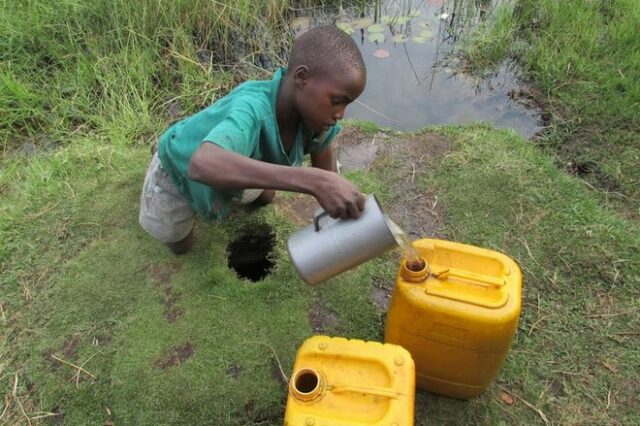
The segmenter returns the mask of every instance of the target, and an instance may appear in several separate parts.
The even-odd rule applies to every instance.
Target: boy
[[[346,106],[357,98],[364,90],[366,78],[365,66],[360,51],[350,36],[333,26],[324,26],[309,30],[294,41],[288,68],[276,71],[272,80],[245,82],[209,107],[171,126],[161,137],[145,179],[141,200],[139,223],[148,233],[165,243],[174,254],[181,254],[191,250],[194,241],[193,226],[195,212],[207,221],[221,219],[227,214],[231,200],[261,205],[271,202],[277,189],[311,194],[331,217],[357,218],[364,207],[364,198],[355,185],[337,174],[335,148],[331,143],[342,128],[337,121],[342,119]],[[312,168],[289,167],[300,166],[305,154],[310,154]]]

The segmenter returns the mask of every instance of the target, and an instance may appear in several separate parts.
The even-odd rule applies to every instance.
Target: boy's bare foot
[[[256,209],[264,206],[270,204],[273,200],[275,196],[276,190],[266,189],[253,201],[247,205],[251,210]]]
[[[187,236],[183,239],[177,242],[169,243],[165,243],[172,253],[177,255],[181,255],[186,253],[191,250],[194,244],[194,235],[192,229]]]

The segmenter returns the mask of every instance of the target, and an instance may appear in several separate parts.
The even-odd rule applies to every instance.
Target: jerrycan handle
[[[329,214],[325,211],[323,211],[315,215],[314,216],[314,224],[315,232],[319,232],[320,230],[320,219],[321,219]]]
[[[503,279],[491,277],[471,272],[461,270],[453,268],[450,268],[433,275],[436,279],[445,279],[448,277],[454,277],[474,283],[485,285],[498,287],[502,287],[506,286],[506,281]]]
[[[400,395],[397,391],[392,388],[372,387],[355,386],[339,385],[329,385],[327,390],[337,393],[347,392],[358,393],[394,399],[397,399]]]

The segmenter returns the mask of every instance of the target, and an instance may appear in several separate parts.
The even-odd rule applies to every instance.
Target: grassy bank
[[[640,145],[638,141],[640,133],[640,55],[637,48],[640,41],[636,25],[640,20],[640,7],[636,0],[623,0],[596,2],[584,0],[555,1],[551,0],[520,0],[497,11],[498,19],[485,26],[468,45],[468,56],[475,67],[485,68],[509,56],[516,59],[522,66],[525,77],[531,81],[534,88],[527,96],[540,103],[547,112],[548,127],[540,142],[557,154],[560,165],[605,192],[607,196],[627,207],[627,212],[637,218],[639,213],[640,197]]]
[[[149,156],[145,148],[98,145],[93,140],[75,140],[54,153],[4,160],[7,183],[1,213],[3,252],[2,301],[4,329],[2,359],[3,422],[26,425],[25,414],[37,425],[39,416],[64,416],[65,424],[105,423],[128,424],[278,424],[283,416],[286,388],[282,373],[289,375],[298,345],[314,332],[376,340],[382,337],[385,313],[372,301],[371,292],[392,286],[398,258],[396,252],[374,260],[317,288],[306,287],[298,278],[286,255],[285,238],[300,225],[291,204],[297,198],[287,195],[276,204],[251,215],[240,210],[220,226],[197,225],[198,242],[193,253],[178,259],[142,232],[136,223],[138,191]],[[466,403],[419,392],[416,401],[417,424],[515,424],[543,422],[540,413],[555,424],[631,424],[638,421],[637,381],[640,352],[634,341],[639,321],[640,229],[604,209],[577,179],[564,175],[537,149],[510,133],[480,127],[438,130],[453,144],[444,157],[416,168],[417,191],[438,196],[446,238],[504,251],[518,260],[524,271],[523,313],[514,346],[496,383],[481,397]],[[227,266],[227,243],[258,224],[269,224],[276,237],[274,271],[258,285],[238,278]],[[354,171],[348,175],[367,191],[376,192],[390,209],[396,201],[390,187],[405,184],[406,163],[392,150],[378,158],[369,171]],[[403,134],[386,139],[389,147],[406,145]],[[416,135],[413,148],[430,141]],[[504,393],[515,402],[504,403]]]
[[[165,3],[149,0],[135,2],[119,1],[75,2],[64,1],[56,3],[3,0],[0,17],[0,113],[3,118],[0,124],[0,146],[3,151],[29,140],[40,146],[63,145],[74,135],[99,133],[108,136],[110,143],[125,144],[148,141],[166,122],[198,109],[225,93],[233,84],[232,75],[241,78],[262,74],[258,66],[268,59],[277,61],[289,41],[283,34],[284,13],[288,0],[218,2],[199,0],[184,0]],[[271,40],[267,34],[278,35],[277,41]]]

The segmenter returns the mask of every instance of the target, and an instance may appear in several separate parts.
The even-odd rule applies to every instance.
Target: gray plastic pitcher
[[[398,244],[387,223],[386,218],[377,199],[372,195],[368,195],[366,199],[364,210],[359,218],[343,220],[330,218],[326,212],[319,210],[314,217],[314,223],[292,234],[288,240],[288,251],[291,259],[298,273],[307,284],[314,285],[327,280],[370,259],[380,255]]]

